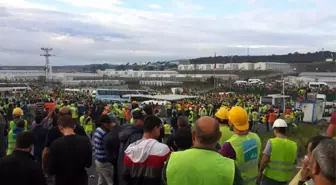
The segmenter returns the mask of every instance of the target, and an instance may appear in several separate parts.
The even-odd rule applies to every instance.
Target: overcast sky
[[[56,56],[51,59],[53,65],[73,65],[99,63],[145,62],[149,61],[182,59],[209,56],[213,56],[215,51],[219,55],[246,55],[248,47],[251,55],[268,54],[284,54],[292,52],[314,52],[323,48],[327,50],[336,50],[336,5],[335,0],[178,0],[0,0],[0,65],[44,65],[44,58],[40,56],[42,47],[51,47]]]

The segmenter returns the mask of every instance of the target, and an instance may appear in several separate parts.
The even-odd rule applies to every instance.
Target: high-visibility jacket
[[[128,108],[126,111],[125,109],[125,118],[128,122],[131,118],[131,112]]]
[[[220,145],[221,146],[229,139],[234,135],[234,132],[230,130],[230,127],[226,125],[220,125],[220,131],[222,134],[222,135],[218,142]]]
[[[167,107],[167,109],[171,109],[172,108],[171,104],[168,104]]]
[[[12,153],[15,147],[16,140],[16,136],[20,133],[24,131],[24,129],[18,128],[13,129],[15,130],[10,130],[8,134],[8,144],[7,155],[13,154]]]
[[[163,125],[164,131],[164,135],[171,135],[171,128],[169,124],[165,124]]]
[[[118,109],[119,112],[118,117],[118,118],[123,119],[125,119],[125,109]]]
[[[87,132],[92,132],[93,128],[92,120],[90,116],[88,117],[84,120],[84,130]],[[89,119],[88,121],[86,120]]]
[[[297,155],[297,144],[289,139],[276,137],[271,139],[270,140],[272,147],[271,153],[270,156],[270,160],[263,173],[265,176],[276,181],[285,182],[289,181],[292,177],[292,174],[295,168],[295,163]]]
[[[275,119],[276,121],[276,117],[275,113],[270,113],[269,115],[268,122],[270,123],[274,123]]]
[[[259,122],[259,116],[258,112],[254,111],[252,113],[252,120],[255,122]]]
[[[84,116],[81,116],[79,120],[80,121],[80,125],[84,128]]]
[[[16,127],[16,125],[14,121],[12,121],[14,120],[10,121],[10,130],[14,130]],[[27,120],[24,120],[25,124],[24,127],[24,131],[28,131],[28,124]]]
[[[78,117],[78,111],[76,107],[74,106],[68,106],[70,109],[72,114],[72,118],[75,119],[79,118]]]
[[[292,123],[292,119],[289,114],[286,114],[285,119],[285,120],[287,124],[291,124]]]
[[[234,150],[236,154],[236,158],[235,162],[241,172],[241,175],[244,181],[244,185],[255,185],[257,181],[258,171],[258,165],[260,154],[261,146],[261,142],[259,136],[254,133],[250,132],[246,135],[238,135],[236,134],[231,137],[227,142],[229,142]]]
[[[188,117],[189,123],[193,123],[194,121],[194,115],[193,111],[189,111],[189,116]]]
[[[267,123],[267,115],[264,115],[262,119],[262,123],[265,123],[263,124]]]
[[[183,151],[177,152],[173,152],[170,156],[167,166],[166,171],[166,177],[167,181],[166,184],[171,185],[202,185],[207,184],[216,185],[233,185],[235,171],[235,167],[233,159],[226,158],[214,151],[202,149],[193,148]]]

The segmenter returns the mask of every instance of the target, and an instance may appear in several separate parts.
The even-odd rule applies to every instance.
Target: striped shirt
[[[107,132],[102,129],[99,127],[98,127],[95,132],[94,136],[94,140],[95,152],[96,160],[103,163],[103,162],[107,162],[106,153],[104,148],[103,139],[107,134]]]

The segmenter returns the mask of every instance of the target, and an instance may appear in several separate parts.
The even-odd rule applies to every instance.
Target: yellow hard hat
[[[241,107],[237,106],[235,106],[229,111],[229,115],[228,115],[230,123],[234,126],[237,130],[244,131],[249,129],[248,119],[248,115],[246,111]]]
[[[13,115],[22,116],[23,114],[23,110],[20,108],[15,108],[13,111]]]
[[[229,111],[228,111],[226,107],[222,107],[216,112],[215,116],[221,120],[228,120],[229,119],[228,116]]]

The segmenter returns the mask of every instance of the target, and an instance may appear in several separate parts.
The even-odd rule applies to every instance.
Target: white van
[[[323,82],[309,82],[309,88],[318,88],[325,87],[329,87],[329,85],[327,83]]]
[[[261,85],[265,83],[259,79],[249,79],[248,82],[250,84],[260,84]]]

